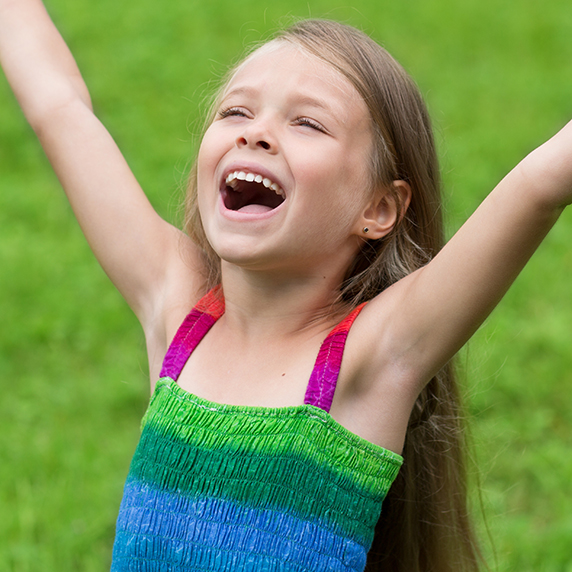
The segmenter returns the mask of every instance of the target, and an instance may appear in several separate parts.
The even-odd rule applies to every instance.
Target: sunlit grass
[[[113,133],[156,208],[170,220],[177,220],[183,177],[194,149],[198,110],[210,84],[246,46],[295,16],[323,16],[346,20],[373,34],[411,71],[426,96],[434,118],[442,158],[449,229],[453,232],[512,165],[572,116],[572,11],[564,0],[540,4],[528,0],[502,4],[489,0],[400,2],[353,0],[352,7],[336,0],[277,1],[262,7],[259,2],[157,2],[126,0],[122,3],[53,0],[49,3],[85,73],[98,112]],[[4,83],[0,78],[0,362],[2,398],[0,402],[0,569],[12,572],[99,571],[108,568],[119,499],[148,395],[143,338],[136,320],[94,261],[55,179]],[[487,518],[496,556],[490,565],[500,571],[572,572],[572,392],[572,292],[572,217],[567,212],[502,303],[471,342],[464,358],[464,377]]]

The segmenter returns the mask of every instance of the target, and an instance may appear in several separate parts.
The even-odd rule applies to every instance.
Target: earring
[[[369,228],[368,227],[364,227],[363,230],[364,234],[367,234],[369,232]]]

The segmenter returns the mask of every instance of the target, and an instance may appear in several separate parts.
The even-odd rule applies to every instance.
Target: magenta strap
[[[222,316],[225,307],[221,287],[217,286],[204,296],[187,316],[178,330],[170,346],[164,359],[160,377],[169,377],[176,381],[189,357],[194,349],[214,324]]]
[[[355,309],[328,334],[321,347],[305,394],[304,403],[315,406],[327,412],[330,410],[336,387],[347,337],[354,320],[365,305],[365,302]]]

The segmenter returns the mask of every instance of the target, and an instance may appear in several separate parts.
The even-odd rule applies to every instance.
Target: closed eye
[[[306,117],[298,117],[293,121],[297,125],[306,126],[321,132],[324,133],[328,133],[326,129],[322,125],[316,121],[310,118]]]
[[[243,108],[237,107],[231,107],[220,110],[218,113],[218,117],[222,119],[235,116],[242,117],[247,117],[247,113]]]

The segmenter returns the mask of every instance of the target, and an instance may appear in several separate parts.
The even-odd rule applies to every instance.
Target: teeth
[[[275,183],[259,174],[249,173],[242,171],[236,171],[228,174],[225,181],[227,185],[234,189],[237,185],[237,181],[243,181],[261,183],[267,188],[269,188],[277,194],[285,198],[285,194],[281,187]]]

